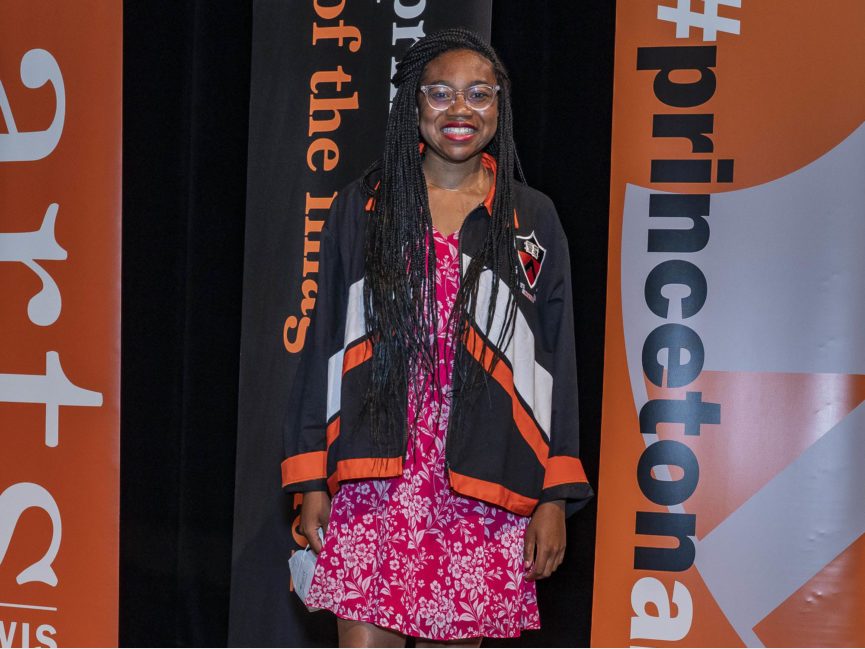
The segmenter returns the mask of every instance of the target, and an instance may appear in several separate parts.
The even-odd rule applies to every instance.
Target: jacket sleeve
[[[566,513],[568,517],[586,504],[593,494],[579,457],[579,415],[573,305],[569,254],[567,240],[555,214],[555,240],[550,251],[550,285],[540,304],[540,315],[545,338],[549,349],[553,350],[553,383],[550,428],[550,450],[540,502],[562,499],[566,501]]]
[[[334,395],[329,393],[328,367],[338,357],[343,345],[346,292],[339,249],[331,230],[326,224],[321,233],[321,238],[315,309],[303,352],[290,391],[283,429],[285,458],[281,464],[283,489],[288,493],[326,490],[327,466],[327,451],[326,432],[328,421],[328,404],[334,402]],[[341,202],[338,198],[331,215]],[[332,369],[339,372],[341,367]]]

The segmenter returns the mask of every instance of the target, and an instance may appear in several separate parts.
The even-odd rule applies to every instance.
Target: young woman
[[[561,564],[565,546],[565,516],[592,496],[578,457],[577,393],[569,262],[566,239],[550,199],[516,180],[508,75],[494,51],[474,33],[455,28],[419,40],[400,62],[393,82],[398,88],[389,119],[383,158],[366,176],[339,193],[322,232],[318,301],[313,333],[289,402],[283,482],[288,492],[304,492],[300,525],[319,557],[307,604],[336,613],[341,646],[402,646],[410,635],[419,647],[444,643],[477,646],[483,637],[513,637],[539,626],[534,580],[549,576]],[[326,530],[323,548],[317,539],[318,527]]]

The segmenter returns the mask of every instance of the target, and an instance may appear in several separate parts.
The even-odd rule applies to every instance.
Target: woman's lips
[[[446,139],[457,142],[465,141],[473,137],[477,130],[476,128],[468,124],[462,123],[449,123],[441,128],[441,133]]]

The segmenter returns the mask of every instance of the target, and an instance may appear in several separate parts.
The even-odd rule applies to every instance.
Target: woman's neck
[[[423,162],[423,171],[427,182],[441,189],[456,191],[462,189],[473,188],[484,173],[481,161],[481,155],[477,155],[463,162],[450,162],[433,155],[425,155]]]

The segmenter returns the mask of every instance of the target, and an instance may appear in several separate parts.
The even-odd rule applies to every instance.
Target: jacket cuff
[[[561,455],[548,457],[543,488],[539,503],[562,499],[566,501],[565,512],[568,517],[583,507],[594,494],[588,481],[580,459],[572,456]]]
[[[310,491],[319,490],[318,483],[321,490],[326,490],[326,469],[327,455],[326,451],[313,451],[288,457],[281,463],[282,483],[284,490],[288,492]]]
[[[587,482],[563,484],[548,488],[543,490],[538,504],[555,500],[565,500],[565,514],[568,518],[583,507],[594,495],[592,488]]]

